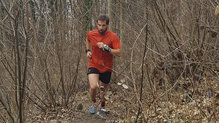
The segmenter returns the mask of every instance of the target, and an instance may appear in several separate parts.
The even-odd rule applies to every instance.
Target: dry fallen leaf
[[[128,86],[124,84],[122,84],[123,88],[128,89]]]
[[[125,78],[124,78],[119,81],[122,83],[124,83],[125,82]]]
[[[122,83],[118,82],[117,85],[122,85]]]

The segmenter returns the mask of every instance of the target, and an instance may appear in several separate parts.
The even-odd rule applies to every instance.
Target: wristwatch
[[[91,50],[90,49],[86,49],[85,52],[88,53],[86,52],[91,52]]]

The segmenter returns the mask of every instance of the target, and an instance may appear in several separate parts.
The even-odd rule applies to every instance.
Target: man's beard
[[[107,27],[105,30],[98,30],[98,32],[102,35],[107,31]]]

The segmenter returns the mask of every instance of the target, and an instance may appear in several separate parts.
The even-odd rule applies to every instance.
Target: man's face
[[[97,27],[100,34],[102,35],[107,31],[108,25],[107,26],[106,21],[102,21],[98,20],[97,23]]]

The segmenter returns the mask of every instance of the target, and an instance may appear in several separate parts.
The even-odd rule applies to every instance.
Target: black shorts
[[[110,82],[111,76],[111,72],[107,72],[109,71],[102,73],[100,73],[96,68],[90,67],[92,68],[88,68],[88,74],[94,74],[92,73],[97,74],[99,74],[99,81],[100,79],[103,83],[108,84]]]

